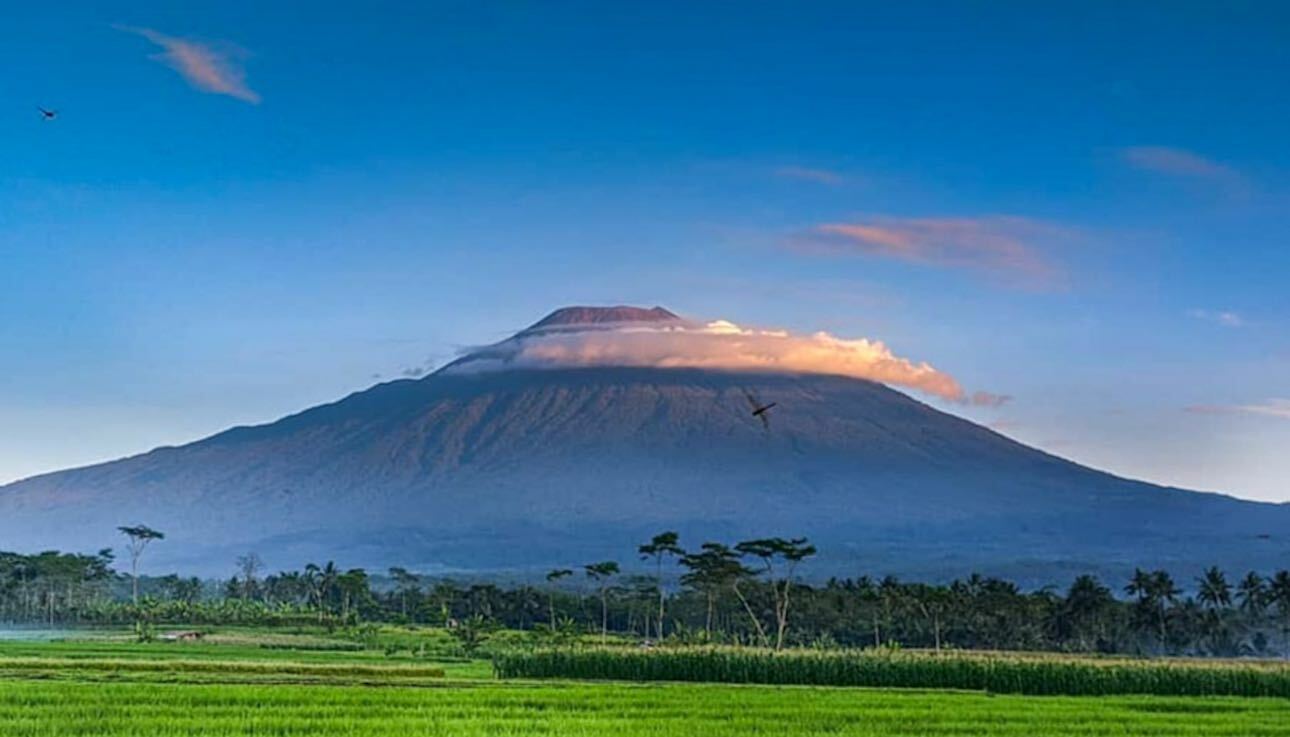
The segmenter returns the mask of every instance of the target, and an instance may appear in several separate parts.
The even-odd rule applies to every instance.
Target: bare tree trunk
[[[750,605],[736,584],[731,587],[742,604],[755,627],[759,639],[763,647],[769,647],[769,640],[761,623],[753,611]]]
[[[605,590],[602,587],[600,596],[602,605],[602,634],[601,643],[602,645],[607,643],[607,624],[608,620],[607,609],[607,598]]]
[[[715,598],[712,591],[707,591],[707,603],[705,627],[705,633],[710,639],[712,632],[712,626],[714,611],[714,602]]]

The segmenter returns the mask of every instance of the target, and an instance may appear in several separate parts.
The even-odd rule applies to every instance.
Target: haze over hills
[[[673,361],[664,365],[595,365],[607,354],[601,342],[572,343],[591,331],[620,331],[634,341],[652,334],[671,345],[695,325],[662,308],[576,308],[559,310],[507,341],[472,352],[426,378],[385,383],[266,425],[232,429],[200,441],[99,465],[49,474],[0,487],[0,549],[92,549],[119,544],[115,525],[142,521],[169,533],[150,553],[153,565],[222,574],[236,554],[254,549],[274,567],[332,558],[345,565],[401,565],[425,570],[534,571],[609,557],[631,562],[636,544],[662,529],[678,529],[687,543],[777,534],[810,536],[822,550],[816,573],[885,573],[942,578],[978,570],[1041,585],[1089,570],[1117,576],[1136,565],[1169,567],[1188,574],[1213,563],[1241,570],[1285,563],[1290,507],[1167,488],[1111,476],[1025,446],[869,379],[778,368],[728,370]],[[748,410],[747,394],[778,403],[767,431]],[[931,366],[907,364],[911,386],[926,387]],[[595,360],[567,362],[572,346]]]

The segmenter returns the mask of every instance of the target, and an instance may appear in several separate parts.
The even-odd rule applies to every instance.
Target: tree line
[[[503,585],[426,577],[398,567],[377,574],[328,562],[265,575],[265,563],[253,552],[236,559],[232,576],[219,583],[181,576],[139,577],[136,568],[147,542],[165,539],[160,532],[140,526],[120,529],[131,540],[130,575],[117,573],[110,549],[91,556],[53,551],[30,555],[0,552],[0,621],[63,624],[151,622],[344,625],[363,621],[458,626],[466,622],[555,633],[590,632],[655,640],[749,644],[775,648],[801,646],[954,648],[1223,656],[1290,654],[1290,570],[1264,576],[1252,571],[1235,580],[1216,566],[1200,573],[1186,591],[1167,571],[1139,569],[1119,592],[1091,575],[1078,576],[1066,590],[1026,591],[1004,579],[974,575],[944,585],[862,576],[811,584],[800,580],[800,570],[818,551],[805,538],[760,538],[733,543],[705,542],[696,549],[683,548],[676,532],[663,532],[638,546],[635,566],[608,559],[551,570],[542,581]]]

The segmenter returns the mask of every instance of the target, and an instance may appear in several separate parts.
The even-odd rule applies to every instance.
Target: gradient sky
[[[5,3],[0,48],[0,481],[185,442],[236,424],[261,422],[442,362],[464,346],[497,340],[563,304],[660,304],[687,315],[884,341],[898,355],[929,362],[968,386],[1014,397],[998,409],[931,402],[1052,452],[1131,477],[1260,499],[1290,500],[1290,12],[1285,4],[1075,3],[1040,10],[1031,3],[125,3]],[[59,110],[57,120],[41,121],[36,105]]]

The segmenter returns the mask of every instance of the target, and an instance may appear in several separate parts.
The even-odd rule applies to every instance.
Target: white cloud
[[[660,323],[622,323],[609,327],[524,333],[502,343],[469,352],[465,359],[448,370],[454,371],[601,366],[688,368],[736,371],[833,374],[874,381],[915,390],[957,403],[997,407],[1011,398],[986,392],[967,393],[955,378],[925,362],[911,360],[894,354],[883,342],[866,338],[841,338],[826,332],[795,334],[782,330],[744,327],[726,320],[692,322],[680,320]]]
[[[1238,328],[1246,325],[1245,319],[1239,314],[1233,311],[1219,311],[1199,309],[1188,310],[1188,315],[1194,318],[1226,327]]]
[[[1243,414],[1263,416],[1285,419],[1290,419],[1290,399],[1278,398],[1272,398],[1260,403],[1239,405],[1196,405],[1185,408],[1187,412],[1203,414]]]

